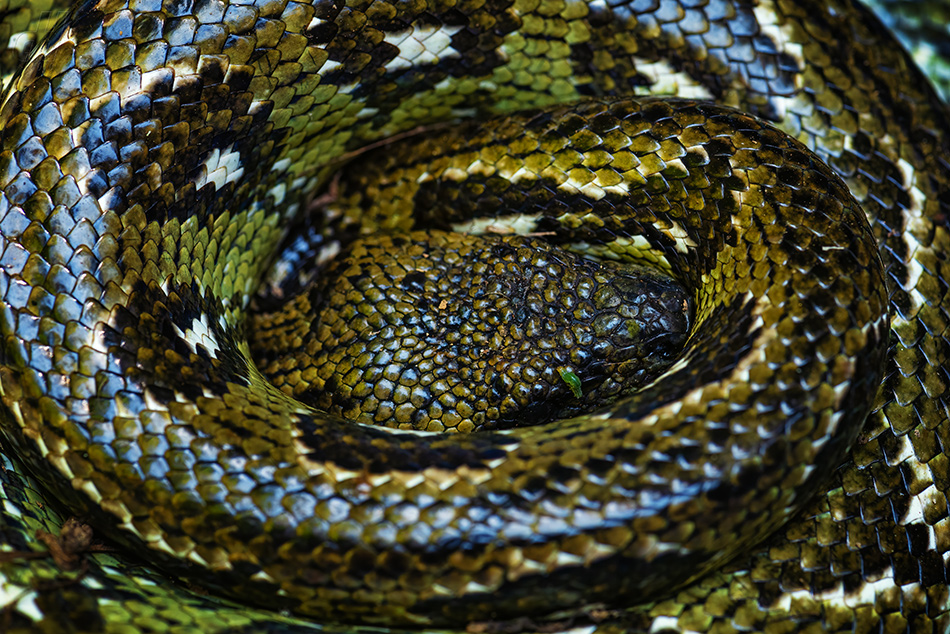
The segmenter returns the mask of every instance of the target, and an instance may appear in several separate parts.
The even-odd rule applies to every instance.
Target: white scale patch
[[[537,229],[537,222],[540,218],[540,214],[514,214],[490,218],[477,218],[461,223],[454,223],[452,227],[453,231],[477,235],[495,234],[510,235],[508,234],[525,235],[535,233]]]
[[[16,586],[6,587],[10,584],[4,583],[0,585],[0,606],[3,606],[4,611],[14,608],[18,612],[34,622],[38,622],[46,616],[44,612],[38,608],[35,602],[37,595],[36,591],[30,591],[24,594],[24,589]]]
[[[933,479],[928,466],[917,460],[909,437],[905,435],[897,438],[899,449],[893,460],[894,464],[904,463],[904,466],[914,472],[915,480],[919,482],[928,482],[932,484],[916,495],[910,496],[907,510],[898,523],[903,526],[917,525],[927,526],[928,536],[928,549],[935,550],[937,545],[935,530],[925,520],[925,512],[929,495],[934,490]],[[950,552],[942,554],[945,560],[950,556]]]
[[[847,609],[852,609],[862,606],[874,606],[876,595],[894,588],[896,584],[893,578],[893,568],[888,568],[880,579],[864,583],[859,590],[853,593],[846,593],[841,582],[833,588],[824,592],[814,593],[809,590],[800,590],[783,594],[776,603],[775,607],[781,610],[790,610],[793,602],[799,600],[816,601]],[[913,583],[904,588],[911,589],[916,587],[920,584]]]
[[[905,292],[909,305],[904,314],[916,315],[921,308],[927,304],[927,299],[918,289],[919,281],[928,273],[914,256],[920,249],[928,249],[916,239],[915,234],[928,235],[930,221],[921,217],[926,207],[926,196],[917,185],[917,174],[913,166],[902,157],[893,162],[901,173],[904,188],[910,199],[910,208],[905,212],[906,224],[900,237],[906,246],[909,259],[905,266],[906,279],[901,281],[901,287]],[[893,318],[893,325],[898,327],[905,324],[912,323],[915,319],[907,320],[896,314]],[[886,134],[880,140],[881,145],[887,147],[895,144],[892,135]],[[853,150],[853,138],[844,137],[844,149]]]
[[[24,32],[16,33],[10,36],[8,43],[8,48],[14,49],[18,51],[22,54],[30,47],[34,44],[36,38],[34,33]]]
[[[237,181],[243,174],[244,170],[240,160],[240,155],[234,148],[234,144],[223,150],[217,149],[213,150],[203,163],[205,173],[194,181],[196,189],[200,189],[209,183],[213,184],[216,191],[222,188],[225,184]]]
[[[451,47],[451,38],[463,28],[459,26],[443,26],[441,27],[420,27],[398,32],[386,34],[385,41],[398,48],[399,54],[385,66],[388,72],[426,64],[436,64],[443,58],[456,57],[460,54]]]
[[[656,616],[651,624],[649,631],[650,634],[656,634],[660,632],[675,631],[681,631],[678,621],[675,617],[665,616]]]
[[[889,462],[892,464],[900,464],[915,456],[912,445],[906,435],[904,436],[895,436],[900,448]],[[925,478],[925,481],[929,481],[932,479],[929,476]]]
[[[702,100],[712,100],[714,96],[706,87],[696,81],[685,72],[677,71],[665,60],[651,61],[644,59],[635,59],[634,64],[638,73],[650,78],[653,85],[636,89],[638,94],[665,95],[675,95],[681,97]]]
[[[898,524],[905,526],[916,525],[922,525],[927,527],[928,531],[928,543],[927,548],[930,550],[936,550],[936,536],[933,529],[925,520],[925,501],[921,499],[933,487],[929,487],[919,494],[910,497],[907,511]]]
[[[625,195],[630,192],[628,186],[625,181],[615,185],[602,185],[597,183],[597,179],[589,182],[585,182],[579,181],[569,176],[567,180],[557,186],[568,194],[580,194],[591,200],[597,201],[601,199],[609,193],[621,195]]]
[[[175,324],[172,325],[176,332],[195,353],[197,353],[197,346],[202,346],[212,358],[216,358],[216,354],[220,348],[218,343],[214,335],[209,328],[206,315],[202,314],[200,318],[194,319],[191,327],[184,332]]]
[[[901,172],[904,182],[905,189],[910,196],[911,208],[905,212],[907,219],[907,224],[901,236],[907,248],[907,253],[911,258],[906,265],[906,279],[901,282],[901,287],[905,290],[913,308],[907,314],[916,315],[918,310],[927,304],[927,300],[917,289],[920,279],[927,274],[921,264],[914,256],[919,250],[926,248],[916,239],[915,234],[927,235],[929,222],[920,218],[925,209],[926,197],[917,186],[917,175],[913,167],[905,160],[901,158],[896,161],[896,165]],[[895,321],[900,322],[905,321],[896,315]]]
[[[905,187],[911,197],[912,203],[911,211],[919,213],[925,208],[926,196],[917,186],[917,182],[916,173],[912,165],[901,157],[896,163],[898,168],[901,172],[904,181]]]
[[[688,253],[690,248],[695,248],[699,245],[692,239],[691,239],[683,227],[678,222],[673,221],[670,229],[662,232],[674,241],[674,248],[681,253]]]
[[[334,240],[334,241],[328,243],[319,250],[316,257],[316,261],[319,266],[321,266],[335,259],[342,249],[339,241]]]

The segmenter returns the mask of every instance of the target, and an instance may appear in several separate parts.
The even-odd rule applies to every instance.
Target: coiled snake
[[[693,0],[417,2],[101,0],[80,2],[62,21],[39,20],[51,29],[34,49],[23,33],[7,33],[25,55],[3,96],[0,165],[1,392],[5,451],[71,514],[81,515],[116,547],[154,562],[160,574],[105,562],[84,585],[36,583],[37,595],[13,597],[5,623],[16,628],[31,614],[92,629],[307,629],[310,621],[348,632],[372,625],[519,630],[575,626],[587,630],[934,631],[948,627],[950,379],[947,117],[941,101],[871,14],[851,2]],[[533,233],[562,230],[555,241],[655,262],[681,279],[696,303],[687,348],[661,378],[601,409],[560,422],[469,434],[406,433],[338,421],[272,387],[248,359],[246,308],[291,224],[350,152],[422,125],[520,111],[483,138],[471,131],[423,140],[405,155],[383,150],[407,177],[410,198],[433,200],[443,224],[472,226],[466,195],[486,191]],[[365,213],[402,230],[409,222],[396,210],[369,185]],[[16,583],[30,583],[35,566],[7,562],[2,570]],[[9,503],[7,521],[25,521],[27,504]],[[690,99],[616,99],[652,91]],[[225,598],[199,597],[164,575]],[[12,472],[5,487],[13,500],[24,487]]]

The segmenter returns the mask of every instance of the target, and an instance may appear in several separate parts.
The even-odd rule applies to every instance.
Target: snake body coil
[[[947,206],[950,201],[946,110],[929,86],[871,15],[853,2],[598,0],[487,1],[87,0],[75,5],[24,58],[2,96],[0,164],[0,394],[5,445],[51,491],[120,546],[142,547],[162,570],[233,598],[329,623],[459,627],[477,621],[576,618],[650,602],[610,616],[627,629],[671,627],[713,632],[720,621],[760,630],[791,615],[802,628],[885,627],[920,632],[946,626],[948,608],[950,375]],[[486,195],[502,205],[492,212],[567,246],[621,260],[649,260],[681,280],[696,304],[686,348],[661,377],[603,409],[554,423],[469,434],[410,433],[348,423],[303,404],[266,380],[251,359],[246,312],[288,230],[346,157],[370,144],[433,123],[511,113],[513,118],[431,138],[383,157],[384,175],[341,198],[387,232],[412,229],[411,201],[448,228],[473,227]],[[434,384],[413,390],[431,419],[442,404]],[[373,397],[398,410],[396,397],[382,387]],[[681,98],[631,100],[651,91]],[[756,555],[746,552],[775,531]]]

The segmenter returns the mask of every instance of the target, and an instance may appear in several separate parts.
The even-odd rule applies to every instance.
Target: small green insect
[[[580,378],[571,370],[567,368],[559,368],[558,371],[561,377],[570,388],[575,398],[581,398],[583,395]]]

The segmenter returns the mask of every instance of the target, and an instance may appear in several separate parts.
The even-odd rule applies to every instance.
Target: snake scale
[[[89,522],[118,552],[96,557],[82,580],[70,582],[48,562],[5,559],[0,563],[7,603],[0,629],[57,631],[454,631],[937,632],[950,628],[950,478],[949,157],[947,110],[923,76],[869,10],[849,0],[350,0],[90,0],[44,5],[11,1],[4,8],[6,86],[0,109],[0,355],[5,507],[1,528],[13,550],[27,550],[42,499]],[[315,410],[268,383],[249,358],[246,312],[279,247],[291,240],[311,198],[329,185],[338,166],[385,139],[461,118],[477,121],[460,132],[433,128],[402,151],[384,144],[374,162],[402,175],[340,190],[336,197],[386,229],[410,229],[413,221],[385,190],[436,204],[430,213],[456,228],[478,224],[458,210],[480,208],[468,194],[489,192],[515,226],[618,259],[651,260],[680,279],[695,299],[693,328],[682,356],[659,377],[613,404],[559,422],[466,434],[430,434],[347,423]]]

